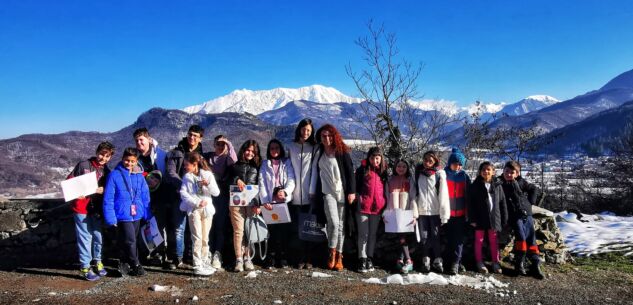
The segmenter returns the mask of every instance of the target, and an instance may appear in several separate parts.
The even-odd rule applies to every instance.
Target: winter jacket
[[[358,207],[361,214],[380,215],[386,204],[386,192],[385,192],[387,181],[387,177],[386,173],[381,175],[373,169],[368,168],[366,164],[366,160],[363,160],[361,166],[356,171],[356,189],[358,193]]]
[[[442,224],[446,223],[450,217],[450,205],[446,179],[446,173],[442,170],[437,170],[435,174],[428,177],[421,173],[418,173],[415,180],[417,181],[416,186],[411,192],[411,196],[410,200],[414,200],[416,202],[418,211],[418,216],[426,216],[439,215]]]
[[[501,183],[505,195],[508,212],[508,217],[510,222],[513,223],[517,220],[528,216],[532,216],[532,205],[536,203],[537,191],[535,186],[519,176],[514,181],[506,181],[502,175],[498,179]]]
[[[152,144],[151,142],[149,154],[151,164],[153,168],[160,171],[163,177],[167,175],[166,168],[166,159],[167,153],[162,149],[158,146],[158,142],[154,139],[152,139]],[[149,172],[151,171],[151,168],[144,168],[144,171]],[[139,163],[141,163],[140,161],[139,159]]]
[[[137,167],[131,172],[120,163],[119,163],[115,169],[108,175],[104,192],[103,209],[104,218],[107,225],[114,225],[118,222],[129,222],[143,219],[147,220],[151,218],[149,190],[141,169]],[[132,215],[132,205],[134,205],[135,215]]]
[[[408,210],[412,210],[415,218],[418,214],[418,209],[415,200],[410,200],[411,192],[412,189],[415,189],[415,183],[413,179],[399,176],[393,176],[389,178],[387,186],[387,203],[386,210],[390,210],[394,209],[394,198],[398,198],[397,200],[401,203],[406,204],[403,206],[399,206],[400,209]],[[402,193],[406,193],[406,195],[400,194]]]
[[[231,184],[236,185],[238,180],[242,180],[246,185],[258,185],[259,181],[259,169],[254,164],[241,161],[236,162],[236,163],[229,167],[229,181],[231,181]],[[255,205],[259,205],[259,198],[256,196],[251,204]]]
[[[271,160],[264,160],[260,168],[259,175],[259,197],[261,203],[272,203],[274,195],[273,192],[275,188],[274,183],[275,182],[273,165]],[[284,160],[280,160],[278,172],[280,184],[286,194],[285,203],[289,203],[292,199],[292,195],[295,188],[295,176],[293,167],[289,158]]]
[[[294,171],[296,186],[292,195],[292,204],[297,205],[306,205],[310,203],[309,198],[309,194],[311,179],[311,172],[312,168],[311,164],[312,158],[314,154],[315,146],[309,143],[303,143],[291,142],[287,147],[288,155]]]
[[[215,152],[213,151],[205,153],[204,157],[208,162],[211,166],[212,171],[214,174],[217,183],[221,190],[221,192],[228,188],[229,183],[228,178],[228,170],[230,166],[234,164],[237,160],[237,156],[234,148],[231,142],[226,141],[228,148],[227,154],[217,156]]]
[[[180,193],[181,199],[180,210],[187,213],[188,216],[195,210],[199,208],[200,201],[204,200],[208,203],[204,208],[206,217],[210,217],[216,212],[212,203],[212,196],[218,196],[220,193],[217,183],[213,174],[211,171],[200,169],[198,176],[192,173],[187,173],[183,178]],[[200,186],[199,181],[206,180],[209,184],[205,186]]]
[[[96,158],[92,157],[90,159],[79,162],[67,177],[69,179],[83,175],[92,172],[96,171],[97,181],[98,186],[101,187],[105,186],[106,178],[110,171],[109,167],[107,165],[101,166],[98,164]],[[71,203],[71,207],[74,212],[78,214],[102,215],[103,195],[95,193],[82,199],[76,199]]]
[[[467,194],[471,184],[470,176],[465,171],[461,170],[456,172],[447,167],[445,168],[450,205],[450,217],[465,217],[467,213],[466,210],[468,203],[467,202],[468,198]]]
[[[314,157],[312,163],[310,187],[310,195],[315,196],[315,204],[313,212],[317,215],[317,219],[321,224],[326,222],[324,206],[321,180],[320,175],[319,160],[323,157],[324,151],[322,144],[320,144],[315,151]],[[335,156],[342,182],[343,190],[345,196],[345,200],[347,200],[347,196],[356,193],[356,185],[353,167],[353,163],[349,153],[345,153],[341,154],[336,154]],[[348,232],[352,232],[349,229]]]
[[[167,175],[163,177],[170,186],[175,194],[178,194],[182,183],[182,178],[186,173],[182,165],[183,165],[184,158],[186,153],[190,152],[189,145],[186,138],[184,138],[179,142],[177,147],[169,152],[166,157],[166,167]],[[201,155],[203,155],[202,144],[200,142],[194,151],[198,152]],[[179,200],[178,196],[176,196]]]
[[[468,194],[469,200],[469,205],[467,209],[469,222],[476,224],[475,229],[480,230],[493,229],[500,232],[507,223],[508,217],[506,202],[501,182],[495,179],[491,182],[490,191],[486,189],[484,179],[479,175],[472,184]],[[492,209],[491,211],[490,201],[488,197],[489,192],[492,199]]]

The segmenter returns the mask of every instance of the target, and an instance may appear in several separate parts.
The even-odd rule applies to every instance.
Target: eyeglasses
[[[189,133],[188,132],[187,137],[194,138],[200,138],[202,137],[198,134],[193,133]]]

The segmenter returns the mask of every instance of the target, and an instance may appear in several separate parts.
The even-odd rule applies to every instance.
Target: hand
[[[416,225],[417,223],[417,219],[415,218],[408,224],[411,225]]]
[[[87,197],[83,196],[80,196],[76,199],[83,200]]]
[[[255,215],[259,215],[261,213],[261,209],[259,207],[255,206],[254,207],[253,205],[252,210]]]
[[[201,179],[203,180],[200,180],[200,184],[203,186],[207,186],[209,185],[209,181],[205,179]]]
[[[347,199],[349,204],[352,204],[356,197],[356,194],[349,194],[348,196],[347,194]]]
[[[382,216],[382,219],[385,224],[389,223],[388,222],[388,220],[387,222],[384,216]]]
[[[268,210],[272,210],[273,206],[271,205],[273,204],[267,203],[265,205],[264,203],[264,208],[266,208]]]
[[[244,191],[244,189],[246,185],[241,179],[238,179],[237,181],[237,185],[240,191],[240,192]]]
[[[476,223],[473,222],[469,224],[473,227],[476,227]]]
[[[104,189],[103,187],[99,187],[96,189],[96,193],[98,194],[102,194],[104,193]]]
[[[198,205],[198,207],[202,208],[206,206],[208,203],[207,204],[206,200],[201,200]]]

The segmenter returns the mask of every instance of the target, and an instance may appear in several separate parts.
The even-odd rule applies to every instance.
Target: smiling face
[[[253,160],[253,159],[255,156],[255,147],[251,145],[245,151],[244,149],[243,156],[244,160],[248,161],[246,162]]]
[[[190,163],[189,161],[185,160],[184,159],[183,166],[184,168],[187,173],[192,173],[197,174],[198,170],[198,167],[196,163]]]
[[[221,138],[217,140],[216,140],[214,144],[215,154],[218,155],[222,155],[226,153],[228,149],[227,145],[226,140],[225,138]]]
[[[110,160],[112,156],[112,152],[108,150],[102,149],[104,150],[99,151],[96,156],[97,163],[102,166],[108,163]]]
[[[397,165],[395,170],[398,175],[403,176],[407,173],[407,165],[405,162],[399,161]]]
[[[324,146],[329,147],[334,145],[334,142],[333,135],[331,132],[327,131],[322,131],[320,135],[321,139],[321,143],[322,142]]]
[[[135,141],[136,147],[142,155],[146,156],[150,151],[150,146],[151,140],[145,136],[141,135],[137,137],[136,136]]]
[[[429,169],[433,168],[436,162],[434,158],[430,156],[425,156],[423,159],[423,166],[428,169]]]
[[[480,171],[479,175],[483,177],[486,182],[488,182],[492,180],[494,173],[494,167],[489,165],[488,166],[484,166]]]
[[[137,164],[138,160],[136,156],[124,156],[122,159],[123,166],[127,169],[131,171],[132,171]]]
[[[189,145],[190,151],[192,151],[196,149],[198,145],[201,141],[202,137],[200,133],[189,131],[187,134],[187,141]]]
[[[269,153],[272,158],[273,159],[277,159],[280,155],[281,149],[278,143],[273,142],[269,144]]]
[[[300,130],[300,142],[303,143],[307,141],[312,133],[313,128],[312,127],[311,125],[305,125],[307,126],[303,126]]]
[[[512,181],[516,179],[519,175],[518,171],[512,168],[508,167],[504,168],[503,176],[506,181]]]
[[[382,156],[380,155],[374,155],[369,158],[370,165],[375,168],[379,168],[382,162]]]

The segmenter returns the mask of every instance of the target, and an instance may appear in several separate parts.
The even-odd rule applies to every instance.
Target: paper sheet
[[[287,223],[291,222],[291,219],[287,204],[285,203],[279,203],[277,204],[272,204],[273,208],[272,210],[268,210],[263,207],[261,209],[264,220],[266,224],[276,224]]]
[[[236,206],[243,207],[252,205],[251,202],[258,194],[259,190],[258,185],[246,185],[243,191],[240,192],[237,185],[230,185],[230,206]]]
[[[159,230],[155,217],[152,217],[149,221],[140,228],[142,238],[150,253],[161,244],[164,240]]]
[[[394,210],[388,210],[383,213],[384,220],[385,224],[385,232],[390,233],[401,233],[414,232],[416,226],[412,223],[414,218],[413,215],[413,210],[392,209]]]
[[[86,174],[69,179],[61,182],[62,191],[66,202],[76,199],[82,196],[88,196],[94,194],[98,188],[96,172],[91,172]]]

